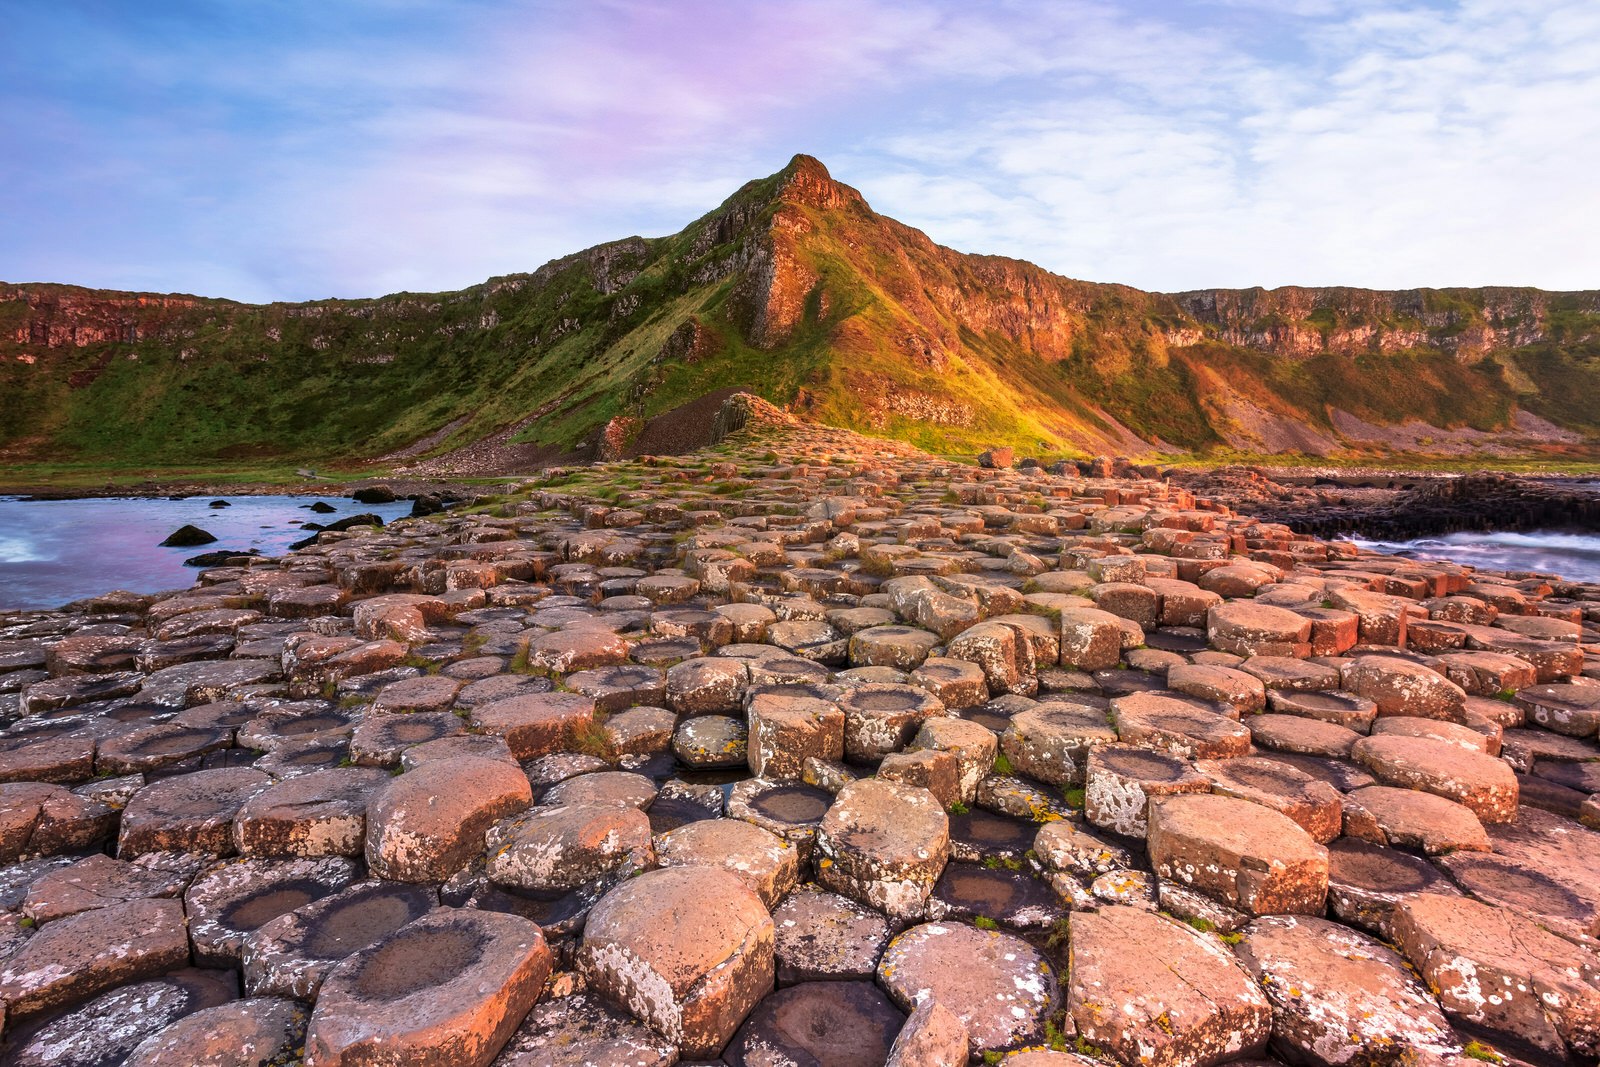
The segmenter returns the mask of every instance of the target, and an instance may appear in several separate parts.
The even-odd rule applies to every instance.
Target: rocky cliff
[[[719,389],[740,386],[822,421],[955,452],[1004,441],[1036,452],[1234,450],[1257,452],[1583,450],[1600,437],[1600,293],[1501,288],[1383,292],[1345,288],[1210,290],[1166,294],[1066,279],[1019,260],[960,254],[873,210],[858,192],[833,180],[818,161],[801,155],[780,173],[748,185],[674,237],[618,241],[457,292],[258,306],[190,296],[101,292],[60,285],[0,285],[0,385],[12,401],[0,408],[0,448],[6,458],[167,463],[247,456],[329,460],[446,452],[490,435],[556,451],[596,442],[612,418],[649,418]]]

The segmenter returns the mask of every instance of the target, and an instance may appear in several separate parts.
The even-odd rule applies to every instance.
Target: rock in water
[[[352,494],[352,499],[358,503],[367,504],[381,504],[394,502],[397,498],[395,492],[387,486],[381,485],[360,488]]]
[[[216,542],[218,538],[212,534],[193,525],[186,524],[173,532],[159,544],[163,547],[192,547]]]

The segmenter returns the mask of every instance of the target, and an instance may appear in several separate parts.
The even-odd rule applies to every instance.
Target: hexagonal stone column
[[[904,920],[920,916],[934,885],[950,856],[949,819],[936,798],[926,790],[873,779],[851,782],[838,795],[822,821],[817,838],[817,862],[821,884],[885,912],[892,918]]]
[[[439,908],[414,921],[380,943],[345,960],[323,981],[306,1036],[305,1067],[355,1067],[386,1062],[415,1064],[419,1067],[488,1067],[536,1001],[551,967],[551,954],[537,925],[516,915],[470,909]]]
[[[374,875],[399,881],[440,882],[450,877],[483,849],[484,834],[492,823],[527,806],[531,800],[530,782],[517,765],[473,756],[457,756],[422,764],[392,780],[370,803],[367,816],[366,860]]]
[[[1387,733],[1363,738],[1354,744],[1351,757],[1387,785],[1421,790],[1460,803],[1474,812],[1484,824],[1511,822],[1516,818],[1520,786],[1512,769],[1502,760],[1437,739]]]
[[[982,930],[964,923],[938,922],[912,927],[892,940],[878,967],[878,981],[901,1007],[910,1011],[927,999],[945,1006],[966,1026],[974,1053],[1015,1047],[1042,1033],[1044,1022],[1057,1005],[1059,994],[1057,978],[1048,962],[1028,942],[1007,933]]]
[[[1227,602],[1211,607],[1207,614],[1207,638],[1214,649],[1243,656],[1263,655],[1305,658],[1310,655],[1311,620],[1287,609],[1245,600]]]
[[[868,684],[853,688],[840,696],[838,704],[845,714],[844,755],[851,760],[874,762],[905,747],[928,717],[944,715],[944,705],[925,690],[913,686],[893,684]]]
[[[1221,943],[1166,917],[1133,907],[1113,906],[1094,912],[1075,912],[1069,921],[1073,964],[1068,980],[1067,1005],[1081,1037],[1123,1062],[1160,1067],[1206,1067],[1263,1050],[1271,1033],[1272,1013],[1266,997]]]
[[[1152,802],[1148,846],[1151,862],[1158,876],[1198,891],[1236,910],[1254,915],[1288,913],[1322,914],[1328,886],[1328,852],[1287,816],[1249,801],[1217,795],[1161,797]]]
[[[748,753],[750,770],[756,775],[776,779],[801,779],[806,757],[835,761],[843,757],[845,713],[833,703],[807,696],[791,696],[778,693],[759,693],[751,702],[747,713],[749,726]]]
[[[1085,791],[1085,817],[1093,825],[1127,837],[1144,838],[1148,831],[1148,810],[1150,797],[1211,792],[1211,783],[1186,761],[1166,754],[1124,745],[1112,745],[1091,750],[1088,757]]]
[[[621,884],[599,901],[588,916],[576,964],[593,990],[627,1008],[677,1044],[687,1057],[707,1057],[721,1049],[752,1009],[772,989],[774,969],[774,925],[759,897],[731,872],[710,867],[688,866],[657,869]]]
[[[1089,754],[1095,747],[1115,742],[1117,732],[1108,724],[1104,710],[1090,706],[1053,700],[1013,715],[999,741],[1000,747],[1018,772],[1050,784],[1079,785],[1083,782]]]

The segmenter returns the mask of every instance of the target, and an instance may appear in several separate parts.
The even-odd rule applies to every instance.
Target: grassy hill
[[[457,292],[258,306],[198,297],[116,293],[49,284],[0,285],[0,464],[107,467],[373,460],[425,438],[437,454],[500,431],[553,450],[587,446],[613,417],[657,415],[719,388],[738,386],[812,418],[949,453],[1008,442],[1034,454],[1456,452],[1485,446],[1580,455],[1600,437],[1600,295],[1503,288],[1387,292],[1334,288],[1155,293],[1061,278],[1020,260],[959,254],[882,215],[810,157],[798,156],[779,174],[747,184],[718,208],[669,238],[621,240]]]

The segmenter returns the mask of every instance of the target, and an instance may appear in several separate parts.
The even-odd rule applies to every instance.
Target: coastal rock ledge
[[[324,530],[286,557],[233,557],[179,594],[111,593],[52,612],[0,613],[0,1063],[574,1067],[581,1064],[1086,1067],[1095,1063],[1192,1067],[1275,1058],[1297,1064],[1593,1063],[1600,1041],[1600,588],[1547,575],[1488,573],[1320,540],[1134,471],[1017,465],[999,449],[975,466],[753,410],[715,452],[541,471],[474,505],[371,527]]]

